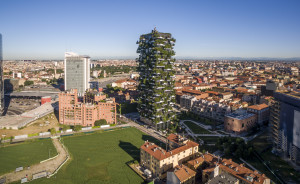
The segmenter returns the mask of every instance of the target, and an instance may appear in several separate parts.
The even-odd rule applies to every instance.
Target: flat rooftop
[[[300,99],[300,91],[276,91],[276,92],[284,94],[292,97]]]
[[[230,117],[236,119],[242,120],[247,119],[253,116],[255,116],[255,114],[249,113],[241,113],[243,114],[236,113],[233,113],[226,115],[226,117]]]

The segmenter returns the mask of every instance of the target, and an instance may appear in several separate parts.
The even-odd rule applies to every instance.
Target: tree
[[[82,126],[80,125],[75,125],[73,128],[73,130],[77,132],[81,130],[82,130]]]
[[[55,128],[51,128],[50,131],[51,135],[54,135],[56,132]]]
[[[100,120],[95,121],[94,125],[97,126],[106,125],[107,123],[108,122],[104,119],[100,119]]]
[[[24,82],[24,85],[27,86],[34,84],[34,82],[29,80],[28,80]]]
[[[70,126],[66,125],[62,125],[62,130],[65,131],[68,129],[70,129]]]

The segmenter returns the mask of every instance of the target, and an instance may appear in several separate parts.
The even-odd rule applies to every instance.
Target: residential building
[[[231,109],[228,105],[205,99],[201,99],[194,102],[191,111],[192,112],[200,116],[201,117],[209,118],[210,119],[221,122],[224,122],[225,115],[231,113]]]
[[[67,91],[59,93],[59,124],[71,125],[94,126],[95,121],[102,119],[106,120],[108,124],[116,124],[116,104],[114,98],[106,98],[105,94],[94,91],[90,91],[92,90],[86,92],[83,98],[83,102],[79,101],[78,97],[78,93],[77,89],[72,89]]]
[[[215,177],[221,174],[225,174],[225,173],[230,175],[233,176],[239,180],[239,183],[243,183],[262,184],[270,184],[271,182],[269,178],[264,175],[266,174],[262,174],[255,170],[256,171],[249,169],[242,164],[238,164],[234,162],[230,159],[224,159],[219,163],[218,163],[213,172],[214,172],[214,177]]]
[[[270,112],[269,111],[269,106],[263,103],[263,104],[254,105],[250,106],[248,106],[247,111],[250,113],[256,114],[257,120],[256,120],[259,125],[262,125],[263,123],[267,123],[269,119]]]
[[[232,132],[238,134],[242,133],[247,132],[253,128],[255,125],[256,127],[256,115],[251,113],[245,112],[240,113],[236,112],[233,113],[225,115],[224,126],[224,130],[228,132]]]
[[[154,29],[152,33],[141,35],[138,42],[139,46],[137,50],[140,54],[138,59],[139,65],[137,69],[140,75],[139,80],[138,91],[140,92],[138,110],[140,114],[140,119],[146,123],[154,126],[158,130],[166,130],[175,117],[175,113],[172,108],[175,103],[175,97],[174,84],[175,72],[173,69],[175,60],[171,57],[176,54],[173,50],[175,40],[170,33],[162,33]]]
[[[220,157],[218,157],[210,153],[207,152],[194,159],[187,162],[187,166],[198,173],[196,175],[196,180],[199,181],[203,181],[203,183],[207,181],[208,180],[208,176],[212,173],[209,171],[211,171],[215,168],[216,164],[220,161]]]
[[[3,79],[4,81],[3,76],[3,63],[2,48],[2,36],[0,33],[0,113],[1,115],[5,105],[4,102],[4,83]]]
[[[189,109],[193,106],[193,103],[198,99],[194,96],[184,95],[182,95],[180,99],[180,105],[182,108]]]
[[[238,179],[231,175],[227,173],[222,173],[218,175],[211,179],[206,182],[206,184],[238,184],[240,183]]]
[[[118,80],[114,82],[111,84],[113,88],[114,87],[119,87],[125,89],[130,89],[128,90],[135,89],[136,89],[137,82],[135,80],[129,79],[120,79],[122,80]]]
[[[167,184],[195,184],[195,178],[196,172],[187,167],[188,166],[182,165],[177,165],[171,172],[167,172]]]
[[[147,141],[141,146],[140,151],[140,164],[144,167],[152,172],[152,176],[162,178],[166,177],[166,172],[187,161],[194,158],[198,150],[198,144],[194,142],[175,134],[171,134],[167,139],[168,139],[170,147],[168,151],[160,147],[153,143]]]
[[[65,54],[64,67],[64,86],[65,90],[77,89],[79,94],[79,96],[83,96],[85,92],[89,87],[90,75],[90,57],[88,56],[81,56],[75,53],[71,52],[66,52]]]
[[[270,124],[272,132],[271,134],[275,149],[291,159],[295,164],[300,164],[300,92],[294,91],[276,91],[274,94],[274,103],[271,107],[270,120]]]

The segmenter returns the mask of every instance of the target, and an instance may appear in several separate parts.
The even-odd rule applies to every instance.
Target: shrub
[[[82,130],[82,126],[80,125],[75,125],[73,128],[73,130],[77,132],[81,130]]]
[[[107,123],[107,121],[105,119],[102,119],[95,121],[94,126],[99,126],[108,124]]]

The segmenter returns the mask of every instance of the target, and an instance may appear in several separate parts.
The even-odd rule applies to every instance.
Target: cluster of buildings
[[[106,98],[106,95],[101,92],[90,90],[86,92],[80,102],[78,95],[79,94],[77,89],[72,89],[59,93],[59,124],[71,125],[94,126],[95,121],[102,119],[105,119],[108,124],[116,124],[116,104],[114,98]]]
[[[167,137],[168,141],[166,148],[166,150],[153,143],[147,141],[140,147],[140,164],[147,176],[151,178],[158,178],[162,179],[166,178],[167,184],[184,184],[207,183],[211,184],[224,183],[233,183],[237,184],[241,183],[270,184],[270,179],[263,174],[249,169],[242,164],[238,164],[229,159],[223,159],[207,152],[200,154],[198,144],[179,135],[175,134],[171,134]]]
[[[64,85],[65,90],[59,94],[59,123],[67,125],[95,126],[95,121],[105,119],[108,124],[116,124],[116,103],[114,98],[107,98],[103,92],[99,92],[97,88],[96,90],[89,89],[90,75],[90,56],[81,56],[77,54],[69,52],[65,54],[64,69],[65,76]]]

